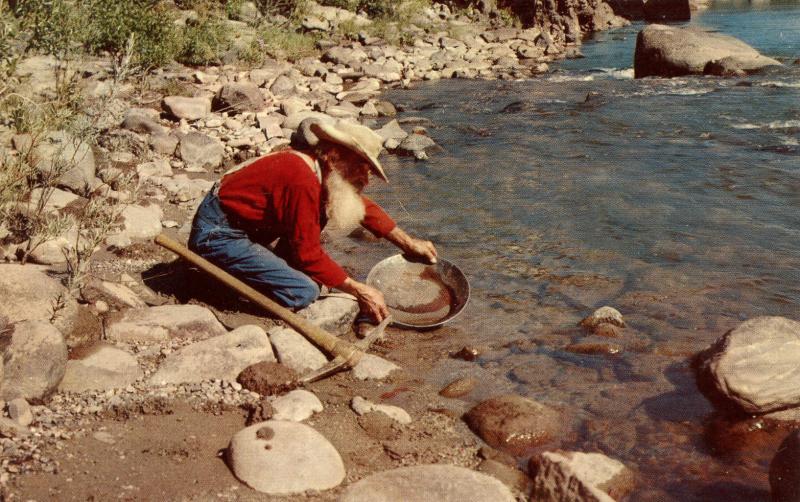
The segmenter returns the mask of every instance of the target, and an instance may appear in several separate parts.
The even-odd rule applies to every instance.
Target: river
[[[369,189],[403,227],[436,242],[442,255],[462,266],[471,281],[474,296],[465,313],[452,322],[452,328],[470,333],[476,345],[488,347],[476,363],[443,358],[427,378],[443,384],[462,374],[476,376],[494,393],[515,392],[563,409],[573,432],[562,440],[562,448],[605,452],[639,472],[638,488],[630,500],[768,500],[766,452],[723,453],[709,438],[714,409],[697,390],[689,359],[743,319],[766,314],[798,318],[800,289],[800,66],[791,63],[800,56],[800,5],[796,3],[720,3],[695,15],[691,23],[739,37],[765,54],[782,60],[787,66],[754,77],[725,79],[700,77],[633,80],[632,61],[638,24],[597,35],[582,46],[583,58],[554,64],[551,73],[529,81],[440,81],[389,92],[387,98],[406,107],[400,116],[430,119],[427,130],[443,149],[425,162],[387,156],[390,184]],[[602,304],[614,306],[624,314],[629,326],[618,339],[587,338],[575,324]],[[584,354],[565,349],[571,343],[611,343],[617,354]],[[388,249],[361,254],[361,274]]]

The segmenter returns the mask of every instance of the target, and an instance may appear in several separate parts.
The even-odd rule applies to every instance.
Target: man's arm
[[[426,240],[418,239],[409,235],[399,227],[395,226],[385,237],[406,254],[412,257],[421,259],[428,263],[433,264],[437,262],[438,253],[432,242]]]

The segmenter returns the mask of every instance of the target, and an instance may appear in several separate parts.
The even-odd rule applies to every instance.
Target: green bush
[[[290,60],[294,60],[313,55],[317,53],[316,43],[317,39],[315,35],[304,33],[300,33],[289,28],[277,26],[267,26],[262,30],[260,44],[265,53],[275,58],[284,58]]]
[[[19,21],[20,29],[26,36],[25,51],[32,50],[54,55],[62,59],[70,56],[76,48],[80,47],[84,34],[84,23],[85,13],[80,5],[74,5],[64,0],[25,0],[11,3],[15,15]]]
[[[180,50],[180,40],[170,12],[165,4],[158,0],[89,0],[89,22],[85,45],[92,52],[108,51],[113,55],[118,55],[125,51],[129,39],[133,36],[133,63],[140,68],[149,68],[162,66],[173,60]]]
[[[184,64],[195,65],[206,65],[219,63],[223,53],[230,48],[230,38],[223,23],[215,19],[206,17],[197,21],[187,22],[182,34],[182,48],[176,59]]]

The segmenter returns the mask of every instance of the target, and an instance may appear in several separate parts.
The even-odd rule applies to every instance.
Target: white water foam
[[[739,124],[733,124],[732,127],[736,129],[748,130],[755,129],[777,129],[800,128],[800,120],[786,120],[784,121],[776,121],[760,124],[745,123]]]

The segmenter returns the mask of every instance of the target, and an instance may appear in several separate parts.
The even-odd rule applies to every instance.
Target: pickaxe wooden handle
[[[364,354],[362,350],[350,343],[329,333],[300,316],[287,309],[210,262],[164,234],[160,234],[155,239],[156,243],[169,250],[206,272],[221,282],[282,320],[340,362],[339,366],[354,367],[360,360]]]

